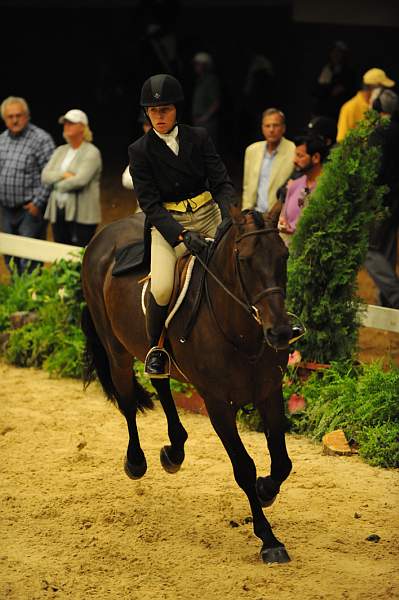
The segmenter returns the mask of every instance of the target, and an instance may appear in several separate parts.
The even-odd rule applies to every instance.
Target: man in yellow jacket
[[[362,120],[366,112],[370,108],[373,92],[382,88],[390,88],[395,85],[395,81],[391,80],[382,69],[376,68],[371,68],[363,76],[363,84],[362,89],[358,91],[356,95],[342,105],[338,119],[338,125],[337,142],[342,142],[349,130],[355,127],[358,122]]]
[[[243,177],[242,210],[255,208],[263,213],[271,210],[277,202],[277,192],[290,176],[292,171],[295,152],[295,144],[284,137],[286,126],[283,112],[275,108],[269,108],[262,114],[262,132],[265,139],[251,144],[245,149]]]

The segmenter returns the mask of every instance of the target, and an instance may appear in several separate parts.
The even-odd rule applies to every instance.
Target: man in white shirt
[[[291,173],[295,150],[295,145],[292,141],[285,139],[284,134],[286,129],[284,113],[276,108],[269,108],[262,114],[262,132],[265,140],[253,143],[246,148],[244,161],[242,209],[256,209],[263,213],[272,210],[278,201],[277,194],[279,187],[285,183]]]

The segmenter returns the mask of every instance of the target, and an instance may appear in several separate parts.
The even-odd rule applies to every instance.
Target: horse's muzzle
[[[293,332],[292,328],[289,324],[285,324],[274,327],[266,329],[264,333],[265,339],[270,346],[276,350],[284,350],[288,348],[291,340],[293,336]]]

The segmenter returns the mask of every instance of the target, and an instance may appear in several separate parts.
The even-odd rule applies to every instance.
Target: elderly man
[[[278,201],[277,191],[286,181],[291,173],[295,150],[295,144],[284,137],[286,128],[284,113],[276,108],[269,108],[262,114],[262,132],[265,140],[256,142],[248,146],[245,151],[243,178],[242,210],[255,208],[261,212],[271,211]]]
[[[371,107],[372,96],[376,96],[376,91],[395,86],[395,81],[391,80],[382,69],[376,68],[371,68],[363,76],[363,85],[361,90],[359,90],[355,96],[343,104],[340,110],[338,121],[338,125],[337,142],[342,142],[349,130],[355,127],[358,122],[362,120],[365,114]]]
[[[55,148],[54,142],[50,135],[42,129],[30,123],[30,111],[27,103],[23,98],[10,96],[1,103],[1,115],[7,128],[0,136],[0,206],[2,214],[2,230],[6,233],[41,239],[46,237],[47,224],[43,217],[49,194],[49,188],[41,184],[41,173]],[[19,274],[26,270],[33,270],[39,263],[25,259],[15,258],[14,260]],[[5,260],[8,267],[12,257],[6,255]]]

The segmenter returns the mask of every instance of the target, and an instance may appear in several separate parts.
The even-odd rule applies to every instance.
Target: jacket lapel
[[[191,170],[188,164],[193,145],[191,141],[185,139],[184,133],[179,127],[179,154],[176,156],[173,152],[162,139],[158,137],[154,131],[149,132],[152,150],[157,156],[157,158],[167,165],[175,169],[185,173],[190,172]]]
[[[283,137],[280,143],[275,157],[273,161],[270,175],[269,190],[271,189],[278,173],[279,173],[282,162],[286,159],[285,154],[285,148],[284,139]]]

